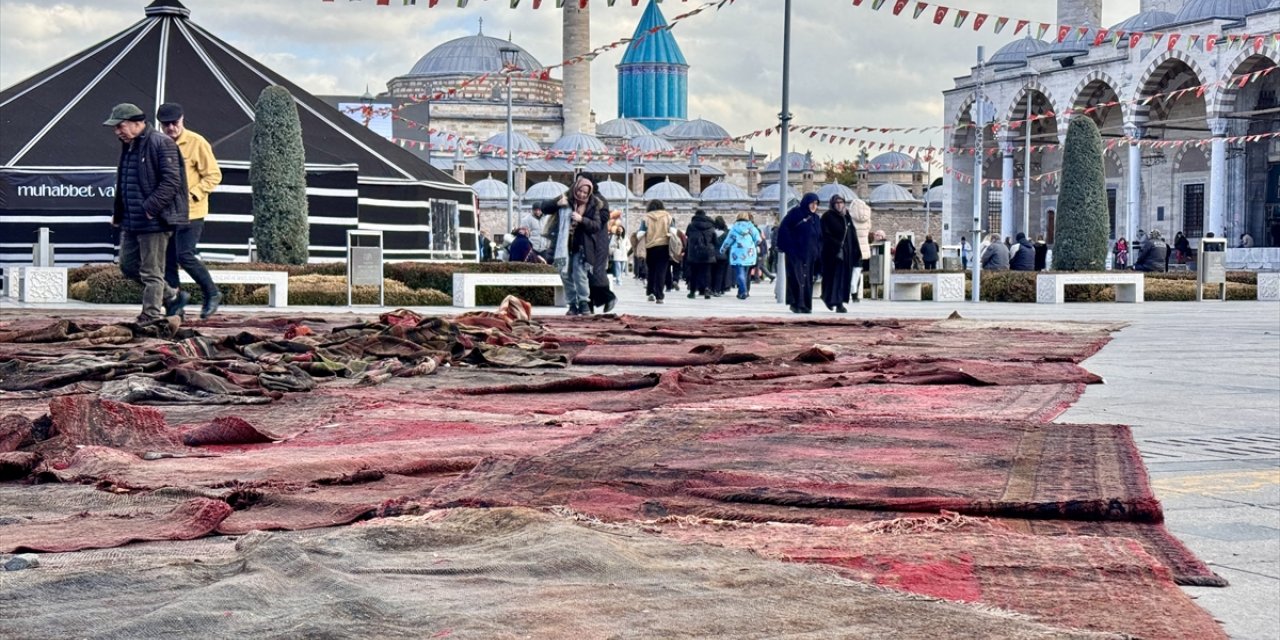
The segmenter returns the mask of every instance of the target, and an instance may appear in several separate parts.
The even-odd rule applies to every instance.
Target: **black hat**
[[[184,114],[182,106],[177,103],[164,103],[157,109],[157,120],[163,123],[175,122],[182,118]]]

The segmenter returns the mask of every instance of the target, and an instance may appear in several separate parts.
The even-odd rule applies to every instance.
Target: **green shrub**
[[[85,278],[68,289],[68,294],[70,298],[98,304],[140,304],[142,293],[141,285],[125,278],[117,265],[94,265],[106,268],[95,269]],[[232,305],[264,305],[268,302],[266,290],[252,285],[234,284],[218,284],[219,289],[223,294],[223,304]],[[183,284],[182,289],[192,294],[193,302],[202,304],[202,298],[198,286],[193,284]]]
[[[299,118],[293,96],[283,86],[271,85],[263,89],[255,106],[253,132],[250,148],[250,166],[249,179],[252,189],[253,235],[260,257],[269,262],[297,265],[306,265],[309,248],[308,206],[306,196],[305,152]]]
[[[290,277],[289,304],[294,305],[321,306],[345,306],[347,302],[347,288],[345,276],[309,275]],[[398,281],[387,279],[384,283],[384,301],[387,306],[440,306],[452,304],[451,296],[440,291],[429,289],[415,290]],[[378,304],[378,288],[374,286],[360,286],[352,288],[352,303],[357,304]]]
[[[1057,209],[1053,269],[1059,271],[1102,271],[1109,248],[1109,222],[1103,161],[1103,148],[1100,133],[1092,118],[1078,115],[1070,121],[1063,152],[1062,181]]]
[[[93,264],[72,268],[68,270],[68,285],[86,281],[90,276],[103,271],[116,270],[118,273],[118,267],[114,264],[107,263],[103,264]]]
[[[982,271],[981,299],[985,301],[1012,302],[1035,302],[1036,287],[1035,280],[1036,272],[1018,271]]]

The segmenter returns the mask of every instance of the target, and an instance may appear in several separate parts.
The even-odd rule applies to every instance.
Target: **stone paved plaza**
[[[1233,639],[1274,640],[1280,631],[1280,302],[1260,302],[1036,304],[895,302],[865,300],[851,307],[847,318],[943,318],[955,311],[967,318],[989,320],[1127,322],[1108,345],[1082,365],[1106,379],[1106,385],[1091,385],[1080,400],[1058,419],[1062,422],[1121,423],[1131,425],[1148,467],[1157,496],[1163,503],[1169,529],[1232,585],[1226,588],[1187,588],[1188,592],[1220,621]],[[646,302],[640,282],[624,278],[616,312],[663,317],[739,316],[792,317],[785,307],[774,302],[771,288],[759,288],[744,302],[731,297],[687,299],[684,291],[671,293],[663,305]],[[100,306],[74,303],[40,310],[55,314],[63,310],[81,316],[93,308],[125,313],[133,306]],[[9,298],[2,298],[0,320],[25,306]],[[224,312],[280,313],[272,309],[233,307]],[[419,310],[447,315],[464,311],[457,308],[430,308]],[[322,311],[312,307],[292,307],[286,312],[301,315]],[[835,317],[818,302],[812,318]],[[535,308],[535,320],[539,314],[563,314],[563,309]],[[379,310],[367,307],[354,310],[356,316],[372,316]]]

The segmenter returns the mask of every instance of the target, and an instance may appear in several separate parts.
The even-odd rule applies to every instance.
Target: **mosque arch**
[[[1122,121],[1128,117],[1129,107],[1128,103],[1120,99],[1119,83],[1105,71],[1095,70],[1083,77],[1071,95],[1071,109],[1073,113],[1081,113],[1100,104],[1119,102],[1119,104],[1095,110],[1087,114],[1101,127],[1111,118],[1113,114],[1118,112]]]
[[[1039,81],[1031,81],[1024,84],[1015,94],[1013,99],[1009,104],[1002,118],[1005,122],[1017,120],[1019,121],[1025,119],[1025,109],[1024,102],[1027,96],[1032,93],[1037,93],[1044,97],[1044,101],[1052,108],[1056,107],[1057,101],[1053,99],[1052,93]]]
[[[975,119],[972,112],[976,99],[974,94],[970,94],[961,103],[954,121],[952,124],[953,128],[951,138],[950,146],[958,148],[965,146],[969,141],[969,137],[971,133],[972,125]]]
[[[1222,66],[1225,71],[1222,79],[1222,86],[1212,92],[1208,100],[1207,109],[1208,113],[1214,115],[1226,114],[1235,110],[1236,101],[1243,89],[1238,83],[1240,76],[1278,66],[1276,51],[1268,49],[1256,52],[1246,48],[1227,64]]]
[[[1175,172],[1182,173],[1209,172],[1209,158],[1204,148],[1200,145],[1187,144],[1180,147],[1173,155],[1172,162]]]
[[[1179,49],[1162,53],[1153,59],[1142,74],[1134,100],[1133,116],[1145,117],[1149,120],[1161,120],[1168,116],[1174,104],[1190,95],[1199,100],[1203,98],[1203,92],[1192,92],[1175,97],[1170,93],[1178,90],[1204,86],[1206,75],[1197,62],[1187,54]]]

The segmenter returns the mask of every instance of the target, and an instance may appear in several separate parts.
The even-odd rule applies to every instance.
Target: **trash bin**
[[[962,265],[960,255],[960,245],[947,245],[941,247],[942,257],[942,270],[947,271],[962,271]]]

